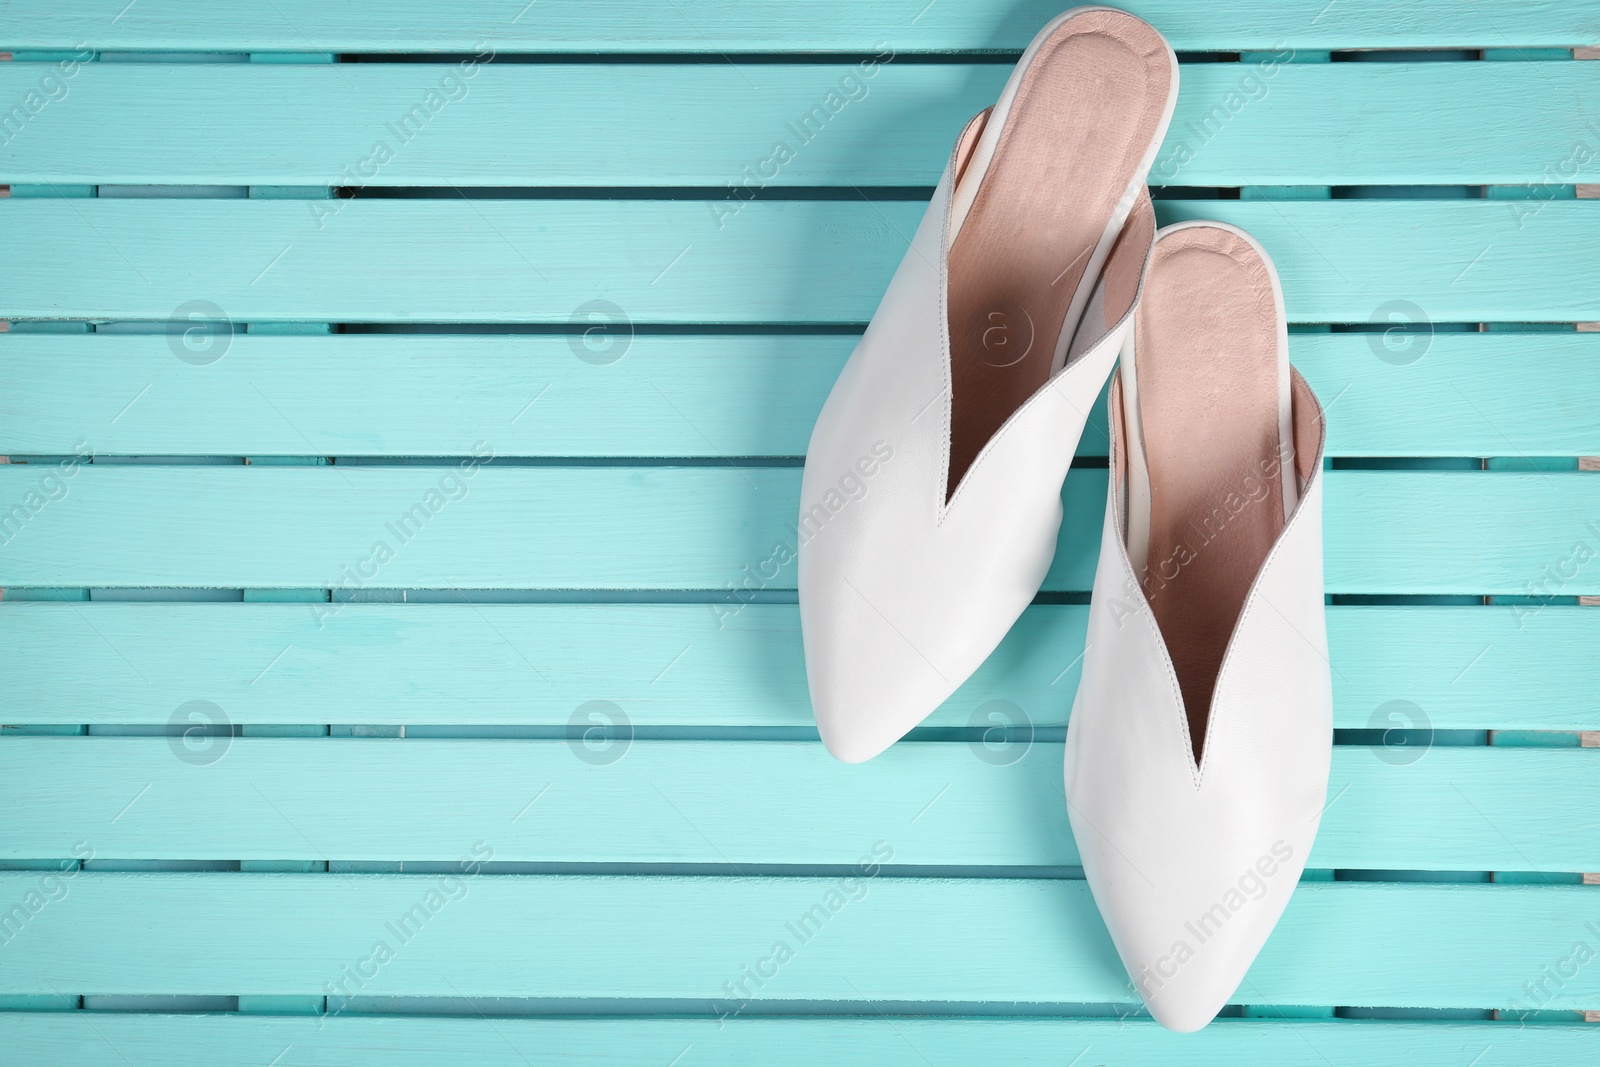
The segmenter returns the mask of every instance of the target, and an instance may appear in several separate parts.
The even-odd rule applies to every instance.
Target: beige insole
[[[952,378],[951,456],[946,489],[950,498],[978,453],[1006,419],[1048,380],[1071,336],[1063,337],[1064,324],[1093,257],[1161,128],[1173,80],[1169,51],[1159,35],[1142,21],[1118,11],[1095,11],[1071,18],[1043,43],[1024,72],[973,201],[949,253],[948,280]]]
[[[1201,758],[1216,677],[1249,588],[1286,521],[1280,427],[1286,372],[1279,355],[1279,317],[1270,270],[1249,242],[1225,229],[1205,226],[1175,230],[1157,239],[1136,320],[1135,393],[1149,484],[1149,544],[1141,581],[1178,675],[1196,761]]]

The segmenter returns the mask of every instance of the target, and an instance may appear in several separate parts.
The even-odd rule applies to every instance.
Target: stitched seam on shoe
[[[1208,708],[1207,727],[1200,772],[1203,777],[1205,765],[1211,754],[1210,736],[1212,724],[1218,719],[1215,696],[1220,690],[1232,664],[1236,662],[1234,640],[1243,630],[1254,609],[1266,597],[1261,592],[1262,580],[1280,555],[1292,532],[1302,525],[1301,518],[1307,510],[1303,505],[1314,485],[1320,486],[1322,478],[1322,467],[1326,436],[1325,412],[1307,383],[1306,391],[1317,405],[1316,414],[1320,426],[1318,443],[1311,475],[1292,515],[1257,571],[1223,656],[1213,691],[1212,707]],[[1291,383],[1300,376],[1298,371],[1292,369]]]
[[[1153,230],[1149,248],[1140,270],[1139,283],[1126,314],[1077,360],[1057,372],[1009,416],[973,458],[954,494],[948,491],[949,462],[953,424],[953,372],[946,301],[949,243],[942,245],[940,268],[940,302],[942,343],[946,384],[946,406],[944,467],[940,488],[941,506],[935,526],[941,525],[946,515],[964,489],[971,473],[1022,412],[1026,409],[1048,388],[1085,360],[1137,312],[1156,245],[1156,235]],[[1123,195],[1131,196],[1129,209],[1115,235],[1103,234],[1101,240],[1106,242],[1107,259],[1101,265],[1102,275],[1112,256],[1119,236],[1128,223],[1139,200],[1138,190],[1146,187],[1147,169],[1129,183]],[[954,149],[948,167],[951,178],[950,200],[946,210],[943,238],[947,240],[955,192]],[[1090,281],[1087,276],[1079,284],[1088,285],[1090,302],[1101,278]]]
[[[1121,510],[1117,506],[1118,496],[1114,465],[1108,479],[1108,507],[1115,535],[1113,539],[1118,562],[1125,577],[1129,582],[1139,600],[1140,611],[1135,613],[1152,635],[1161,654],[1161,663],[1173,697],[1172,706],[1176,713],[1174,719],[1179,745],[1191,772],[1191,779],[1197,793],[1201,787],[1200,773],[1194,758],[1192,740],[1189,735],[1182,693],[1165,639],[1154,619],[1153,611],[1134,572],[1123,535]],[[1110,435],[1112,451],[1116,448],[1117,435],[1114,431]],[[1115,420],[1117,416],[1113,412],[1110,419]]]
[[[941,227],[938,283],[939,326],[944,387],[942,459],[939,478],[934,488],[936,494],[935,529],[942,527],[952,498],[948,497],[948,487],[953,435],[953,372],[948,313],[948,260],[951,243],[950,226],[955,194],[956,176],[955,160],[960,148],[959,137],[947,165],[949,184]]]
[[[1083,367],[1095,355],[1124,327],[1132,329],[1132,320],[1140,305],[1154,246],[1154,240],[1141,268],[1138,286],[1127,310],[1094,344],[1075,360],[1054,375],[1010,415],[973,459],[955,492],[944,505],[939,516],[940,523],[961,497],[969,483],[970,475],[980,467],[991,452],[1032,407],[1050,390],[1058,391],[1064,379]],[[953,387],[949,381],[948,334],[946,330],[947,412],[953,408]],[[947,418],[947,432],[944,479],[947,485],[948,474],[950,425]]]

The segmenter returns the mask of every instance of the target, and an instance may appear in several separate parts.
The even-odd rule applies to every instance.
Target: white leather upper
[[[890,745],[946,699],[988,656],[1038,590],[1052,561],[1061,517],[1061,488],[1087,418],[1108,376],[1132,317],[1124,315],[1104,330],[1104,294],[1097,289],[1084,316],[1087,347],[1076,341],[1069,363],[1012,415],[978,456],[946,507],[944,500],[950,437],[950,356],[944,287],[952,177],[948,166],[914,238],[866,332],[824,405],[811,437],[803,478],[799,528],[799,595],[809,688],[822,739],[835,756],[850,763],[868,759]]]
[[[1320,409],[1300,381],[1294,419],[1318,419],[1317,450],[1299,504],[1261,568],[1245,603],[1217,680],[1201,761],[1196,765],[1178,683],[1159,630],[1128,558],[1120,488],[1124,472],[1115,422],[1108,503],[1081,678],[1067,733],[1065,769],[1069,819],[1094,898],[1136,990],[1160,1023],[1183,1032],[1203,1027],[1230,998],[1274,926],[1302,873],[1325,802],[1332,741],[1331,686],[1324,615]]]

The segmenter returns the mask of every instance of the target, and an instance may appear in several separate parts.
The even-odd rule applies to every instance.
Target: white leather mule
[[[1230,999],[1279,918],[1304,868],[1325,802],[1332,741],[1331,688],[1324,615],[1321,524],[1323,419],[1316,397],[1288,362],[1282,294],[1269,259],[1247,234],[1219,224],[1189,223],[1161,230],[1111,395],[1112,447],[1108,504],[1080,683],[1067,731],[1065,773],[1069,817],[1090,888],[1136,991],[1159,1023],[1178,1032],[1199,1029]]]
[[[797,530],[800,607],[810,694],[822,738],[833,755],[852,763],[881,752],[943,702],[988,656],[1038,590],[1051,563],[1062,512],[1060,490],[1086,419],[1109,373],[1128,325],[1155,225],[1142,184],[1172,114],[1178,79],[1175,55],[1152,27],[1118,10],[1085,7],[1053,21],[1029,46],[992,111],[980,115],[963,131],[903,262],[817,420],[807,453]]]

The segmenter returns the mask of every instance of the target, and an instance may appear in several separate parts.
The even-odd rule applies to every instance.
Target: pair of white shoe
[[[1085,876],[1136,991],[1163,1026],[1188,1031],[1204,1026],[1231,997],[1279,917],[1304,868],[1324,803],[1331,751],[1331,688],[1325,635],[1321,540],[1322,415],[1314,394],[1288,365],[1282,296],[1272,264],[1248,234],[1216,223],[1187,223],[1157,231],[1144,180],[1174,109],[1177,59],[1156,30],[1120,10],[1084,7],[1050,23],[1024,54],[998,102],[963,131],[910,248],[818,418],[805,463],[799,530],[800,603],[810,695],[827,749],[847,763],[873,758],[934,710],[985,660],[1040,588],[1055,556],[1064,480],[1083,429],[1120,354],[1110,394],[1109,490],[1083,663],[1066,739],[1065,797]]]

